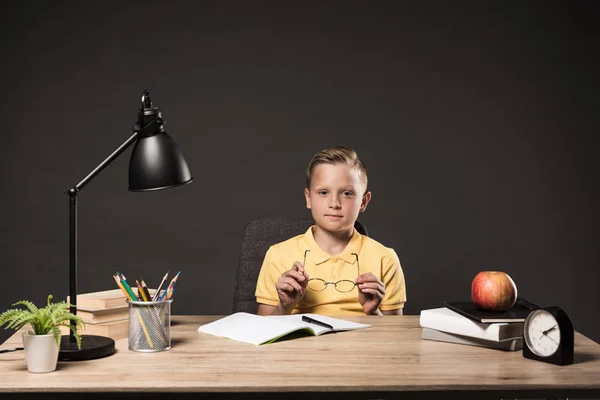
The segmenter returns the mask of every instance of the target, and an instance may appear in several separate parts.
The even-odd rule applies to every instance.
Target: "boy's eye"
[[[343,197],[344,196],[348,197],[353,195],[353,192],[348,191],[344,191],[343,193]]]
[[[319,192],[318,190],[318,194],[322,195],[326,195],[327,193],[328,192],[324,190],[320,190]]]

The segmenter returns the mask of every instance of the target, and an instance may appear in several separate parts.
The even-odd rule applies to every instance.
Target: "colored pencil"
[[[160,297],[159,301],[162,301],[170,290],[171,291],[178,278],[180,274],[180,272],[178,272],[176,276],[172,279],[168,287],[164,292],[162,296]]]
[[[138,294],[137,296],[139,301],[146,301],[142,292],[140,281],[136,280],[136,285],[138,290]]]
[[[126,277],[122,274],[120,274],[121,278],[121,282],[130,295],[133,300],[136,301],[137,301],[137,299],[133,291],[127,282]]]
[[[162,295],[158,298],[158,301],[162,301],[165,297],[167,295],[168,291],[171,286],[171,284],[169,284],[167,288],[163,291]]]
[[[159,298],[160,292],[161,289],[166,280],[167,280],[170,269],[164,276],[153,298],[153,301],[155,301]]]
[[[176,283],[177,283],[180,272],[178,272],[178,273],[171,283],[170,288],[170,289],[167,295],[167,299],[172,299],[172,298],[174,294]]]
[[[140,284],[141,286],[139,290],[141,290],[142,296],[143,296],[145,301],[152,301],[152,299],[147,286],[143,279],[141,277],[141,282]]]
[[[121,282],[117,276],[118,275],[113,275],[113,277],[118,286],[123,292],[128,299],[132,300],[129,294],[126,290]]]

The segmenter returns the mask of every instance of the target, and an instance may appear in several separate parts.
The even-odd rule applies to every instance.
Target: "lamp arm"
[[[121,154],[125,150],[132,144],[135,142],[139,134],[139,130],[136,129],[132,135],[93,170],[70,190],[80,191],[85,186],[97,175]]]
[[[69,196],[69,287],[70,313],[77,314],[77,221],[77,196],[79,191],[114,160],[126,149],[137,140],[139,133],[139,124],[134,125],[134,133],[83,179],[72,188],[66,192]],[[72,328],[70,331],[70,343],[77,343]],[[70,326],[75,329],[76,323],[71,320]]]

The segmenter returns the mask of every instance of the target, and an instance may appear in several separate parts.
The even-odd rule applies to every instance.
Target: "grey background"
[[[195,177],[194,184],[168,191],[145,194],[127,192],[128,150],[80,193],[79,291],[84,292],[116,288],[110,275],[118,269],[132,279],[141,276],[154,287],[166,270],[182,271],[172,312],[179,314],[226,314],[230,312],[241,237],[246,222],[266,216],[308,216],[303,197],[304,169],[312,154],[323,148],[341,144],[354,147],[367,164],[373,200],[361,220],[375,239],[397,250],[407,279],[407,315],[440,305],[447,300],[469,300],[471,280],[479,270],[504,270],[514,278],[521,296],[541,305],[561,305],[571,317],[577,330],[600,342],[598,246],[599,165],[592,136],[598,129],[598,3],[568,2],[184,2],[20,2],[8,3],[1,26],[1,187],[0,264],[2,269],[1,310],[20,298],[43,304],[48,293],[63,299],[68,293],[68,198],[65,193],[129,136],[143,90],[148,88],[167,122],[167,129],[182,149]],[[0,332],[2,342],[11,333]]]

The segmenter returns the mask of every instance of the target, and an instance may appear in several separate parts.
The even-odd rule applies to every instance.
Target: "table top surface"
[[[220,316],[174,316],[172,320],[172,350],[155,353],[140,353],[129,351],[127,339],[116,340],[117,353],[103,359],[73,362],[59,362],[55,372],[44,374],[27,373],[23,351],[0,354],[0,392],[59,391],[122,391],[223,392],[321,392],[410,391],[501,390],[516,391],[586,391],[600,394],[600,345],[576,332],[575,337],[575,364],[566,366],[558,366],[524,359],[521,351],[504,351],[472,346],[422,340],[418,316],[381,317],[343,317],[350,321],[371,324],[370,328],[354,331],[303,337],[257,346],[197,332],[199,326],[220,318]],[[21,346],[21,334],[15,334],[1,345],[0,349]]]

